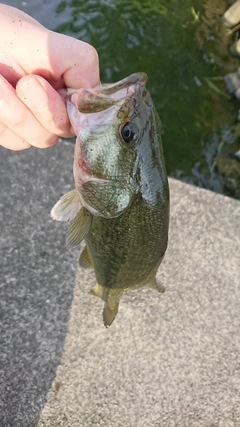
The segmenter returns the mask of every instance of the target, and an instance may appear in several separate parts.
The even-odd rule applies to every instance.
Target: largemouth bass
[[[84,239],[86,244],[80,256],[79,263],[81,267],[94,269],[97,282],[91,293],[99,297],[104,301],[103,319],[106,327],[111,325],[117,313],[120,298],[128,291],[146,286],[164,292],[163,286],[156,281],[156,273],[167,247],[169,216],[169,190],[163,155],[161,140],[161,123],[146,86],[147,76],[143,73],[136,73],[117,83],[104,85],[94,89],[82,89],[75,91],[70,91],[67,97],[67,107],[70,120],[77,136],[75,148],[73,170],[75,182],[75,189],[65,195],[56,203],[51,212],[52,219],[71,222],[66,241],[68,245],[78,245]]]

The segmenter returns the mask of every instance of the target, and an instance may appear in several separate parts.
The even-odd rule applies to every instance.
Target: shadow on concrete
[[[66,251],[63,224],[54,222],[50,217],[49,212],[52,206],[62,194],[70,189],[72,173],[71,163],[65,166],[64,159],[68,148],[71,152],[70,157],[73,157],[73,145],[64,143],[64,148],[59,142],[58,147],[44,150],[31,149],[23,152],[11,152],[0,147],[0,295],[0,314],[1,318],[0,329],[1,342],[0,357],[1,362],[0,389],[0,412],[1,426],[33,427],[37,424],[40,412],[46,400],[46,394],[50,387],[60,360],[67,327],[72,297],[77,258],[72,251]]]

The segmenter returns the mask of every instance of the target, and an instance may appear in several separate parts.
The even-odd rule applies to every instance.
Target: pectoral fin
[[[59,200],[53,207],[50,213],[52,218],[55,220],[60,221],[69,221],[73,219],[77,214],[81,208],[82,206],[77,192],[75,189],[71,191],[62,196]]]
[[[88,212],[86,208],[82,207],[80,210],[72,221],[67,233],[66,240],[67,247],[68,246],[75,246],[79,244],[83,239],[88,232],[90,228],[92,221],[92,215]]]
[[[93,268],[92,262],[87,248],[86,245],[81,253],[79,260],[79,264],[81,267],[86,269]]]

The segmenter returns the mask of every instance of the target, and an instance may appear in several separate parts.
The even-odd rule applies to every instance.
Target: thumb
[[[30,16],[19,10],[5,5],[0,5],[1,30],[0,51],[0,71],[12,84],[16,84],[18,79],[27,74],[36,74],[45,78],[56,90],[67,86],[72,88],[91,87],[99,85],[99,70],[98,55],[95,49],[90,45],[84,42],[65,35],[56,33],[45,28]],[[6,64],[4,68],[1,64]]]
[[[68,36],[49,31],[47,43],[48,44],[49,64],[49,68],[51,69],[52,77],[57,79],[60,83],[60,79],[62,78],[65,86],[72,88],[80,88],[82,87],[87,88],[97,86],[100,84],[99,73],[99,64],[98,55],[95,49],[91,45]]]

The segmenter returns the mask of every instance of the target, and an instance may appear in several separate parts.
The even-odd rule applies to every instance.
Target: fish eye
[[[126,144],[129,144],[138,139],[139,131],[135,123],[131,122],[127,122],[121,129],[120,133],[123,140]]]

